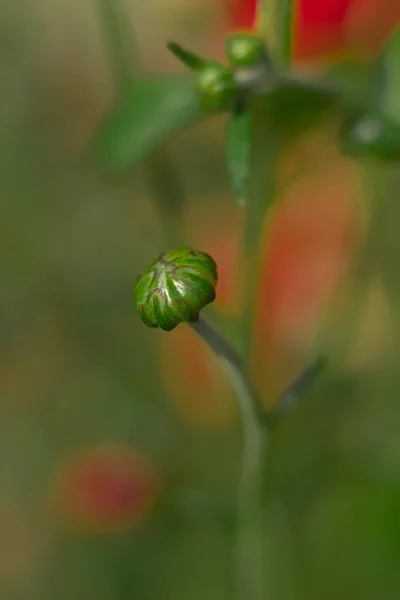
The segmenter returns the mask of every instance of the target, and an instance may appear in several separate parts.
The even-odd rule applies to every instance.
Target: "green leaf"
[[[269,135],[274,136],[289,143],[312,128],[323,125],[332,118],[338,110],[339,106],[338,98],[329,90],[300,79],[287,79],[281,81],[274,90],[265,94],[264,101],[269,115],[268,119]]]
[[[180,45],[174,42],[168,42],[167,47],[180,61],[190,69],[194,71],[198,71],[202,69],[206,65],[208,61],[193,53],[187,50]]]
[[[372,106],[376,87],[376,76],[374,65],[370,63],[353,59],[344,59],[328,67],[325,73],[322,74],[320,81],[322,85],[337,91],[336,94],[344,112],[354,111],[357,107],[358,111],[363,108],[367,110]]]
[[[394,160],[396,161],[400,159],[400,123],[396,123],[380,114],[377,113],[373,114],[369,114],[354,120],[348,119],[343,126],[343,132],[341,138],[342,149],[348,154],[359,157],[373,157],[385,160]]]
[[[175,131],[190,123],[196,122],[205,115],[194,86],[194,82],[191,76],[160,76],[131,85],[126,92],[121,101],[110,114],[95,136],[92,152],[94,158],[103,164],[111,171],[119,173],[127,169],[134,163],[148,155],[153,149],[163,142]]]
[[[342,144],[344,151],[356,156],[365,157],[373,157],[385,160],[393,160],[398,161],[400,157],[400,27],[389,38],[383,49],[379,59],[375,62],[371,80],[373,86],[369,94],[364,95],[365,112],[360,114],[360,110],[345,118],[342,134]]]
[[[238,114],[234,114],[228,121],[226,138],[226,156],[227,168],[233,193],[239,206],[244,206],[247,201],[247,188],[250,171],[251,149],[251,116],[249,112],[245,111]]]
[[[379,96],[380,100],[381,110],[384,115],[400,125],[400,26],[392,34],[389,38],[383,49],[380,61],[381,71],[381,75]]]

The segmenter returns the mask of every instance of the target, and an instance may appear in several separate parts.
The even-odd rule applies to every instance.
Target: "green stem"
[[[275,22],[275,15],[277,7],[278,2],[283,0],[258,0],[257,7],[256,20],[256,27],[257,33],[265,38],[269,39],[273,31],[273,26]]]
[[[268,210],[272,204],[275,196],[277,165],[278,159],[281,149],[281,144],[276,134],[276,130],[268,120],[267,97],[261,96],[255,100],[252,109],[252,159],[243,247],[243,279],[242,288],[244,295],[242,349],[245,357],[251,362],[252,340],[257,298],[259,290],[262,261],[262,246],[263,230]],[[257,16],[257,31],[262,35],[268,37],[272,23],[279,31],[279,35],[274,45],[276,57],[281,63],[289,62],[291,47],[290,26],[292,15],[292,0],[286,0],[259,0]]]
[[[284,65],[290,63],[292,56],[293,25],[294,17],[294,12],[296,9],[296,2],[293,0],[275,0],[276,9],[275,20],[277,34],[273,49],[273,53],[275,58],[278,63]]]
[[[238,599],[243,600],[265,600],[264,585],[263,538],[263,508],[262,497],[263,478],[266,454],[268,449],[268,431],[263,425],[263,411],[253,389],[250,379],[242,362],[234,350],[221,334],[215,330],[209,322],[200,317],[198,322],[189,324],[192,328],[208,345],[215,353],[230,381],[235,392],[238,406],[241,415],[243,436],[243,443],[238,498],[237,562],[236,568]]]
[[[118,94],[120,95],[124,93],[126,89],[133,81],[133,70],[135,66],[135,54],[133,45],[132,34],[128,26],[129,21],[123,13],[118,4],[119,0],[98,0],[99,12],[108,55]]]
[[[279,150],[277,143],[273,138],[273,131],[266,117],[265,98],[261,97],[254,99],[254,105],[252,109],[252,156],[248,194],[248,204],[246,215],[242,254],[243,258],[243,271],[242,288],[244,296],[243,309],[242,347],[244,356],[250,362],[251,358],[253,331],[256,307],[256,301],[258,296],[262,263],[262,245],[264,224],[267,212],[273,201],[275,194],[275,185],[277,161]]]

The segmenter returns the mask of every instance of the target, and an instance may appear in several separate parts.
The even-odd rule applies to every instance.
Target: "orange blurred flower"
[[[212,352],[202,340],[188,327],[182,326],[177,328],[169,334],[161,337],[160,353],[162,377],[173,405],[184,419],[190,422],[209,427],[219,427],[231,422],[235,407],[229,382],[226,377]]]
[[[274,210],[271,215],[267,232],[261,294],[259,300],[258,333],[286,345],[304,350],[315,332],[321,313],[334,292],[337,285],[345,276],[353,258],[362,228],[362,186],[360,169],[356,162],[344,157],[324,145],[322,137],[315,136],[314,153],[329,152],[329,162],[324,166],[317,167],[315,156],[313,171],[307,171],[284,189]],[[299,148],[294,147],[291,152],[299,152]],[[284,157],[290,159],[289,153]]]
[[[160,487],[160,477],[146,457],[130,446],[122,445],[100,445],[72,452],[65,457],[58,466],[51,487],[50,499],[52,512],[66,525],[72,529],[83,532],[111,532],[123,530],[144,519],[151,507]]]

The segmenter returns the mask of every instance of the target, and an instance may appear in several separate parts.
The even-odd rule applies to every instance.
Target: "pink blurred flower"
[[[144,519],[152,505],[160,486],[160,478],[148,459],[132,447],[124,445],[101,445],[72,452],[65,457],[58,466],[51,487],[50,499],[52,512],[56,514],[64,524],[74,530],[103,533],[122,530]]]

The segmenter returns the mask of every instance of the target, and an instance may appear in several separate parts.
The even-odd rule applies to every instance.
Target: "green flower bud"
[[[135,303],[136,309],[142,320],[148,327],[160,328],[166,331],[173,330],[180,322],[198,322],[200,311],[208,304],[214,301],[216,296],[215,290],[218,278],[216,265],[213,259],[206,253],[194,250],[189,247],[180,247],[153,260],[149,267],[142,272],[137,281],[135,291]]]
[[[232,71],[216,61],[208,61],[203,68],[198,71],[197,76],[197,89],[201,97],[204,109],[208,111],[213,112],[228,110],[232,107],[236,96],[237,87],[234,81]]]
[[[226,52],[229,61],[234,68],[251,67],[263,62],[269,62],[266,52],[264,41],[258,36],[246,33],[236,33],[228,38],[226,41]]]
[[[232,67],[234,80],[240,90],[248,90],[254,93],[263,93],[269,90],[271,86],[276,84],[276,73],[267,51],[266,46],[262,38],[255,35],[244,33],[237,33],[228,38],[226,42],[226,49],[227,55]]]

